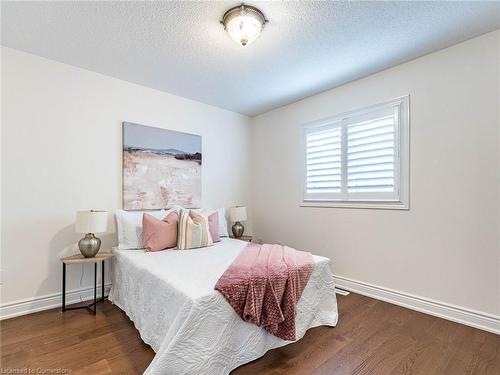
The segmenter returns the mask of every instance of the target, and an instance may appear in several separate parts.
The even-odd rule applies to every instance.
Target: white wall
[[[60,256],[78,252],[75,242],[82,236],[74,231],[75,210],[93,208],[105,209],[112,212],[121,207],[121,149],[122,145],[121,122],[128,121],[198,134],[202,136],[203,158],[203,206],[215,207],[249,203],[250,135],[249,118],[210,106],[7,48],[2,48],[2,181],[2,265],[3,271],[2,304],[61,292],[61,271]],[[68,270],[69,289],[79,288],[80,266],[71,266]],[[104,249],[116,244],[115,232],[102,236]],[[89,266],[82,286],[92,286],[92,270]]]
[[[81,235],[74,232],[74,211],[84,208],[102,208],[112,212],[121,206],[121,121],[129,121],[199,134],[203,136],[203,201],[205,206],[230,206],[236,204],[250,204],[254,236],[269,241],[279,241],[332,258],[336,275],[500,316],[500,30],[267,113],[252,120],[234,113],[10,49],[2,47],[2,123],[1,146],[2,179],[1,264],[3,273],[2,304],[61,292],[60,256],[77,252],[75,244]],[[300,207],[301,195],[300,124],[386,100],[410,93],[411,131],[410,211]],[[79,288],[80,267],[69,268],[69,289]],[[115,233],[103,236],[103,249],[115,245]],[[87,268],[82,287],[91,286],[91,268]]]
[[[253,120],[253,191],[254,235],[267,241],[281,241],[295,247],[331,257],[335,274],[355,280],[491,314],[500,314],[500,30],[466,42],[261,115]],[[410,211],[301,207],[301,179],[300,127],[303,123],[388,100],[410,93],[411,158],[410,165]]]

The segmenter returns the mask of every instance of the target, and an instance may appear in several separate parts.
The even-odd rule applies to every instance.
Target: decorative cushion
[[[144,211],[125,211],[120,209],[116,212],[118,243],[118,249],[122,250],[131,249],[139,249],[143,248],[143,241],[142,236],[143,232],[142,223]],[[155,211],[147,211],[148,214],[160,220],[166,216],[169,213],[164,210],[157,210]]]
[[[219,213],[218,214],[219,226],[219,237],[229,237],[228,230],[228,225],[226,219],[225,212],[225,208],[219,208],[217,209],[194,209],[195,212],[200,213],[207,213],[211,214],[215,212]]]
[[[178,215],[176,211],[172,211],[162,221],[146,213],[143,214],[143,246],[146,251],[158,251],[177,246],[178,228]]]
[[[218,211],[216,211],[209,215],[208,214],[208,218],[209,230],[212,240],[214,243],[222,241],[220,240],[219,231],[219,215]]]
[[[204,247],[209,246],[213,244],[209,229],[209,225],[207,216],[187,209],[181,209],[179,216],[179,223],[178,227],[179,231],[177,248],[181,250]]]

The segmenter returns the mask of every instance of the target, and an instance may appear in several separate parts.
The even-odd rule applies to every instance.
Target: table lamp
[[[99,251],[101,244],[101,240],[93,235],[96,233],[102,233],[106,231],[107,225],[107,211],[89,210],[85,211],[77,211],[76,218],[76,232],[81,233],[85,233],[85,237],[78,242],[79,249],[82,255],[87,258],[94,257]]]
[[[246,207],[240,206],[242,207],[234,207],[230,208],[229,212],[230,220],[234,223],[232,227],[232,232],[235,238],[241,238],[244,232],[244,226],[239,222],[243,221],[247,221],[247,214]]]

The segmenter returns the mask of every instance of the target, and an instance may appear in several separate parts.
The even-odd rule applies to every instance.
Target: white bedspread
[[[166,375],[227,374],[237,367],[260,357],[269,350],[291,343],[271,335],[262,328],[244,321],[238,316],[220,293],[214,290],[214,286],[219,278],[247,243],[226,238],[211,248],[177,251],[145,252],[141,250],[115,250],[113,281],[109,299],[126,313],[134,323],[144,342],[150,345],[157,354],[145,373]],[[307,329],[321,325],[335,326],[338,318],[337,306],[330,260],[324,257],[314,256],[315,268],[297,306],[297,338],[302,338]]]

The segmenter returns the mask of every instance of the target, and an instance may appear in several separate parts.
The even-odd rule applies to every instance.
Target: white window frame
[[[388,101],[363,108],[346,112],[327,118],[302,125],[301,129],[302,171],[302,207],[332,207],[355,208],[394,209],[409,209],[409,161],[410,153],[409,94]],[[346,127],[352,121],[358,122],[363,116],[368,118],[375,112],[386,110],[391,108],[397,109],[398,121],[395,131],[395,149],[394,192],[358,193],[307,194],[307,175],[306,137],[309,132],[338,127]],[[347,131],[342,131],[342,149],[347,148]],[[341,183],[345,184],[346,178],[344,174]],[[345,167],[343,173],[347,173]],[[343,155],[347,154],[346,149]]]

